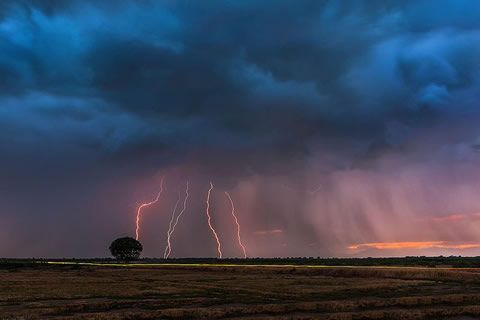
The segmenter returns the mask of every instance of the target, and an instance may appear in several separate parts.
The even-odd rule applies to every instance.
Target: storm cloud
[[[420,219],[448,215],[457,210],[474,214],[480,206],[468,190],[475,189],[480,137],[478,100],[480,92],[480,4],[472,1],[207,1],[4,1],[0,3],[0,235],[0,255],[105,255],[104,245],[117,234],[130,233],[135,205],[156,193],[161,175],[169,177],[173,198],[186,179],[191,179],[199,197],[183,232],[193,232],[206,244],[211,240],[204,227],[202,200],[211,178],[222,188],[235,191],[235,198],[245,203],[244,211],[250,244],[259,242],[257,255],[300,255],[351,254],[343,251],[349,244],[411,240],[408,222],[398,233],[390,227],[402,219]],[[415,241],[475,241],[474,232],[446,232],[432,219],[430,238]],[[185,241],[182,255],[212,255],[211,250],[200,246],[189,249]],[[451,187],[424,185],[414,177],[421,176]],[[164,233],[149,232],[151,247]],[[422,200],[402,189],[419,188]],[[452,201],[439,208],[437,200],[448,195]],[[161,251],[156,247],[149,252],[152,256]],[[164,220],[155,223],[163,231]],[[31,245],[38,236],[44,240]],[[309,196],[316,190],[316,199]]]

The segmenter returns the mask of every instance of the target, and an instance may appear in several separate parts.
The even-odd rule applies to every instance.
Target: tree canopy
[[[135,239],[130,237],[123,237],[115,240],[110,245],[109,249],[111,253],[116,259],[121,260],[128,261],[138,259],[143,249],[143,247],[141,243]]]

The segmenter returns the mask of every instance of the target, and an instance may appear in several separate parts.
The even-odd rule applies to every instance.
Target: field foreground
[[[0,268],[0,319],[225,319],[375,319],[480,319],[480,269],[379,268],[357,267],[231,266],[155,265],[132,266],[64,265],[26,265]]]

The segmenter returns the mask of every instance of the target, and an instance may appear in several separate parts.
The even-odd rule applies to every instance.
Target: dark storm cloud
[[[0,199],[0,208],[27,219],[44,197],[48,207],[55,211],[56,196],[73,200],[78,193],[92,196],[92,184],[123,186],[166,166],[187,164],[206,174],[221,177],[283,174],[297,181],[309,176],[292,177],[320,155],[322,172],[330,172],[336,168],[369,168],[402,152],[412,162],[434,154],[450,161],[461,161],[475,157],[468,146],[477,146],[480,135],[475,129],[480,91],[480,3],[472,1],[208,1],[102,1],[20,0],[0,1],[0,171],[4,202]],[[83,210],[98,208],[96,203],[77,206],[68,216],[80,217]],[[31,207],[16,205],[28,191],[36,194]],[[107,208],[104,216],[113,216],[122,206]],[[58,186],[68,182],[73,184],[64,192]],[[107,194],[123,199],[121,190]],[[455,132],[451,137],[440,133],[447,129]],[[420,148],[416,142],[419,136],[426,141]],[[435,128],[433,137],[426,140],[430,128]],[[35,219],[40,219],[49,213],[41,212]]]
[[[392,120],[415,126],[444,114],[474,112],[475,106],[469,101],[477,86],[479,24],[475,18],[475,3],[465,2],[463,6],[446,0],[441,6],[431,1],[415,1],[402,3],[378,1],[349,3],[340,1],[306,1],[301,5],[285,2],[251,2],[221,1],[205,3],[134,1],[120,3],[84,1],[19,1],[2,4],[0,71],[3,98],[16,95],[19,103],[33,93],[50,96],[52,107],[37,121],[56,122],[58,115],[70,116],[73,122],[88,121],[87,114],[100,112],[111,125],[126,128],[122,138],[107,138],[114,147],[104,142],[106,148],[125,155],[121,148],[172,150],[180,158],[195,148],[207,147],[227,151],[232,143],[251,152],[281,148],[298,155],[305,154],[309,144],[321,139],[348,143],[358,140],[385,140],[383,134]],[[82,107],[56,103],[55,99],[98,100],[105,107],[101,110],[89,102]],[[139,124],[144,128],[129,133],[128,127]],[[100,129],[109,124],[91,123]],[[118,118],[131,118],[131,124]]]

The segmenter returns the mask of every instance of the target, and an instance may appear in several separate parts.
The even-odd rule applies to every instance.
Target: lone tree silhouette
[[[143,249],[143,247],[141,243],[133,238],[129,237],[124,237],[114,240],[110,245],[109,249],[111,253],[116,259],[125,261],[129,261],[133,260],[138,259]]]

